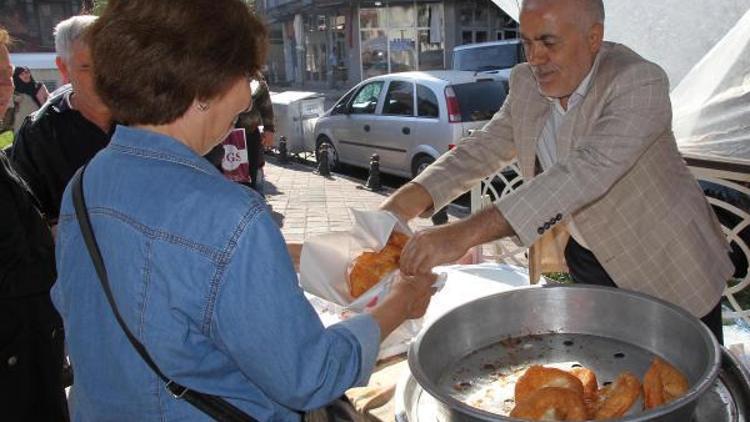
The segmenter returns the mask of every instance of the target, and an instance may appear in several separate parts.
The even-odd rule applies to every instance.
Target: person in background
[[[14,71],[13,78],[15,87],[14,104],[15,104],[14,127],[14,132],[18,131],[26,117],[38,109],[47,101],[49,94],[46,87],[43,83],[35,81],[31,73],[31,70],[27,67],[17,66]]]
[[[68,85],[57,90],[47,103],[24,122],[17,132],[10,158],[18,172],[28,184],[40,203],[41,210],[55,227],[57,221],[60,203],[64,189],[74,172],[108,144],[113,128],[111,114],[96,92],[94,85],[94,69],[91,61],[89,45],[84,37],[85,32],[96,20],[95,16],[82,15],[69,18],[59,23],[54,30],[57,67]]]
[[[64,421],[68,419],[67,405],[62,377],[64,353],[64,334],[60,317],[52,305],[49,292],[55,278],[54,246],[51,231],[39,210],[35,199],[24,182],[12,168],[4,152],[0,152],[0,396],[2,419],[6,421]],[[10,58],[7,47],[10,41],[8,32],[0,27],[0,115],[4,115],[13,93]]]
[[[257,75],[250,83],[252,98],[252,105],[249,110],[240,113],[235,127],[244,129],[246,138],[247,158],[249,169],[249,180],[238,182],[244,185],[250,187],[264,197],[264,179],[263,168],[265,164],[264,154],[266,149],[272,147],[275,134],[273,109],[268,86],[259,71]],[[222,172],[222,162],[225,157],[225,150],[222,144],[219,144],[206,155],[207,159]],[[263,132],[259,129],[263,125]]]
[[[604,8],[602,0],[524,0],[520,15],[520,33],[528,62],[515,66],[510,77],[510,92],[500,111],[481,130],[475,131],[381,205],[407,220],[424,213],[431,214],[517,157],[524,181],[520,188],[467,219],[417,233],[403,251],[400,268],[408,274],[428,272],[435,266],[458,259],[471,247],[514,235],[528,248],[531,279],[536,282],[542,272],[569,271],[575,282],[629,289],[660,298],[681,307],[702,320],[722,342],[721,296],[734,269],[728,255],[729,247],[715,215],[678,150],[671,126],[672,118],[668,78],[663,70],[623,45],[604,42]]]
[[[253,105],[249,111],[240,114],[236,126],[245,129],[247,135],[248,157],[250,169],[250,186],[264,197],[264,177],[263,168],[265,164],[264,152],[273,146],[275,130],[273,108],[268,85],[259,71],[258,78],[251,83]],[[259,126],[263,126],[262,133]]]
[[[370,312],[325,328],[302,291],[281,234],[261,197],[226,178],[203,156],[226,137],[240,114],[251,106],[250,79],[265,60],[266,30],[243,0],[111,0],[89,34],[98,91],[119,123],[110,144],[90,161],[83,174],[83,193],[116,305],[126,325],[166,376],[192,390],[221,397],[260,421],[300,421],[304,411],[319,408],[341,396],[348,388],[365,383],[374,368],[379,342],[405,320],[423,315],[433,292],[434,275],[398,279],[389,295]],[[73,421],[117,419],[134,421],[205,420],[207,416],[187,402],[174,397],[127,340],[106,299],[80,231],[69,186],[63,198],[57,240],[57,282],[52,290],[53,302],[63,317],[76,379],[70,394]]]

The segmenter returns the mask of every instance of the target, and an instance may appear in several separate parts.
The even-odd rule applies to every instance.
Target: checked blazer
[[[644,59],[623,45],[605,42],[595,60],[589,91],[560,128],[557,135],[558,162],[541,174],[535,174],[536,151],[541,132],[550,113],[550,100],[540,93],[528,63],[517,65],[511,74],[509,95],[499,112],[482,128],[460,142],[456,148],[444,155],[414,180],[432,195],[434,209],[439,209],[483,179],[497,172],[514,159],[518,160],[524,182],[520,189],[494,203],[523,244],[530,247],[529,261],[531,281],[536,282],[543,271],[563,271],[565,267],[563,251],[568,239],[566,224],[572,220],[601,264],[619,287],[642,292],[669,301],[702,318],[716,305],[733,270],[728,254],[729,247],[714,214],[696,181],[679,153],[671,127],[672,118],[668,77],[659,66]]]

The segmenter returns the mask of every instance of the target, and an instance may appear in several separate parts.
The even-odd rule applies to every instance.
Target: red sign
[[[222,142],[224,152],[224,156],[222,160],[222,171],[227,178],[233,181],[246,183],[250,182],[249,165],[245,129],[241,128],[237,128],[232,130]]]

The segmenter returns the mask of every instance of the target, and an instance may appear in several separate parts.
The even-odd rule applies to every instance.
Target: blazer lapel
[[[518,159],[523,178],[529,180],[534,177],[536,173],[535,168],[538,142],[545,124],[549,116],[550,111],[549,104],[543,97],[539,96],[539,100],[532,101],[523,117],[524,121],[522,139],[522,144],[520,145]]]

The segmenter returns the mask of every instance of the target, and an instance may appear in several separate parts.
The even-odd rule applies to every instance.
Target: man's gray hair
[[[66,63],[70,59],[72,52],[72,47],[73,43],[81,38],[85,32],[96,20],[98,16],[88,15],[78,15],[62,21],[55,26],[54,33],[56,54],[62,58]]]

